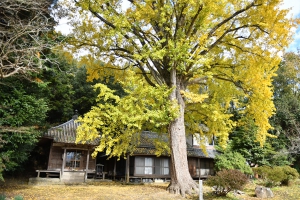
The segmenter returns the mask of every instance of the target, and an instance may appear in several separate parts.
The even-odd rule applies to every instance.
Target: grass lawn
[[[4,194],[9,200],[18,195],[21,196],[26,200],[70,200],[123,200],[157,200],[155,199],[164,200],[182,200],[185,199],[178,195],[169,194],[166,190],[167,184],[156,184],[134,185],[127,185],[117,182],[103,182],[90,184],[70,185],[58,185],[36,186],[28,185],[26,180],[10,179],[5,182],[0,184],[0,194]],[[249,183],[244,190],[245,194],[236,196],[232,193],[228,193],[227,197],[216,197],[211,192],[211,188],[207,186],[204,186],[204,200],[258,200],[255,196],[254,190],[255,188],[255,183]],[[289,187],[281,187],[271,188],[275,196],[272,200],[300,200],[300,181],[297,181],[295,184]],[[188,196],[187,199],[194,200],[198,200],[199,198],[197,194],[192,196]]]

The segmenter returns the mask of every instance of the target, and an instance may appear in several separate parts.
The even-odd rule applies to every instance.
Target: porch
[[[105,179],[86,179],[85,182],[81,181],[71,180],[66,180],[58,178],[54,178],[40,177],[32,177],[34,178],[29,178],[28,185],[60,185],[77,184],[89,184],[101,182],[110,182],[113,180]]]

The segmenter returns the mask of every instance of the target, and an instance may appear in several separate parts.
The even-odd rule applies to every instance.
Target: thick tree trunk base
[[[186,88],[181,88],[182,84],[181,80],[176,76],[176,70],[177,69],[173,68],[170,73],[171,83],[171,87],[176,86],[176,89],[171,92],[170,97],[170,102],[176,100],[179,106],[179,116],[170,123],[168,132],[170,137],[171,159],[171,164],[170,168],[171,176],[171,181],[167,189],[170,193],[177,194],[181,194],[184,198],[186,194],[192,194],[193,191],[198,191],[198,186],[191,176],[188,168],[187,151],[186,139],[185,128],[184,115],[185,103],[183,98],[180,93],[181,89],[185,89]]]
[[[185,197],[186,194],[190,195],[191,194],[199,191],[198,186],[198,185],[195,181],[191,179],[192,180],[187,183],[182,183],[171,181],[167,188],[167,192],[168,191],[173,194],[179,194],[184,197]]]

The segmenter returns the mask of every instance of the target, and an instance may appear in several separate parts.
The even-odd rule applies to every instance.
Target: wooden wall
[[[50,152],[48,164],[48,170],[58,170],[62,168],[62,160],[63,162],[62,156],[64,152],[64,151],[61,147],[57,146],[52,146],[50,150]]]

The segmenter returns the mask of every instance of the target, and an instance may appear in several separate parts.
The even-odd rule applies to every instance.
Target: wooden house
[[[121,159],[118,161],[114,159],[107,160],[107,156],[103,155],[103,154],[98,157],[99,162],[104,163],[104,171],[107,171],[109,176],[113,179],[121,179],[127,176],[129,177],[128,179],[133,182],[144,182],[165,181],[170,179],[170,167],[171,163],[170,158],[168,154],[162,154],[159,158],[155,154],[155,148],[154,141],[158,136],[159,134],[148,131],[143,131],[140,136],[140,144],[133,152],[130,156],[128,155],[127,159]],[[205,178],[209,175],[214,175],[214,159],[217,153],[213,146],[207,145],[207,155],[200,149],[198,145],[193,144],[193,139],[187,138],[187,150],[189,170],[191,175],[194,179]]]
[[[72,117],[74,118],[58,126],[52,127],[44,134],[43,139],[47,139],[51,140],[51,144],[48,161],[47,169],[43,169],[37,170],[37,177],[43,176],[48,178],[53,177],[59,178],[61,182],[85,182],[89,175],[95,174],[96,164],[96,159],[92,159],[91,154],[94,148],[98,143],[97,141],[93,141],[89,143],[85,144],[75,144],[76,136],[76,131],[78,124],[76,121],[76,117]]]
[[[99,141],[92,141],[87,144],[75,144],[76,134],[76,130],[79,125],[74,118],[63,124],[51,128],[44,134],[44,138],[51,140],[47,169],[43,169],[37,170],[37,178],[39,181],[41,176],[48,178],[59,178],[59,182],[86,182],[90,178],[99,178],[104,179],[105,177],[111,179],[123,179],[127,178],[131,181],[145,182],[164,181],[170,179],[170,158],[167,153],[163,154],[158,158],[155,154],[154,140],[158,138],[158,134],[150,131],[143,131],[140,135],[140,142],[137,148],[127,156],[127,159],[119,159],[113,158],[107,160],[108,156],[103,153],[99,153],[96,159],[92,159],[91,154],[93,150],[99,143]],[[205,178],[209,175],[214,175],[214,159],[216,152],[213,146],[207,146],[207,155],[199,148],[193,138],[187,138],[187,150],[189,170],[193,179]]]

